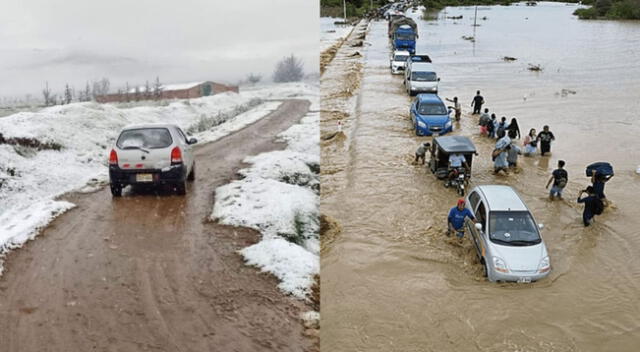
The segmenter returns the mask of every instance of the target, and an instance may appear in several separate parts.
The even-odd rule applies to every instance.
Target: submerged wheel
[[[175,185],[177,195],[185,195],[186,193],[186,181],[181,181],[183,182],[180,182]]]
[[[112,184],[110,186],[111,193],[113,197],[121,197],[122,195],[122,185]]]
[[[192,167],[191,172],[188,174],[187,179],[189,181],[194,181],[195,179],[195,174],[196,166],[195,161]]]

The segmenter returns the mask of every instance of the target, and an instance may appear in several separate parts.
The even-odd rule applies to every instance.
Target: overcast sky
[[[131,85],[154,81],[157,75],[163,83],[174,83],[207,80],[235,83],[249,72],[257,72],[270,79],[275,63],[284,56],[293,53],[303,60],[306,73],[318,72],[319,58],[319,0],[187,0],[175,1],[153,0],[21,0],[4,2],[0,15],[0,96],[40,95],[46,80],[54,92],[61,92],[66,82],[78,89],[84,86],[86,81],[106,77],[110,78],[112,91],[127,82]]]

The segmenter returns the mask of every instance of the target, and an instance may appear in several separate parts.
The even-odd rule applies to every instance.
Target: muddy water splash
[[[505,176],[493,176],[489,154],[493,147],[490,140],[478,136],[477,121],[467,105],[454,133],[470,136],[480,152],[473,165],[472,184],[509,184],[519,192],[539,222],[546,224],[543,234],[554,268],[549,278],[530,285],[492,284],[482,278],[480,267],[468,240],[461,247],[444,237],[447,210],[455,204],[457,196],[422,167],[412,164],[413,152],[426,138],[413,135],[408,114],[410,99],[403,91],[401,77],[389,75],[386,22],[372,22],[367,39],[371,45],[363,51],[365,65],[360,89],[346,120],[345,148],[323,148],[323,169],[335,170],[323,180],[322,211],[340,224],[341,231],[322,253],[322,351],[635,351],[640,343],[640,272],[637,199],[640,189],[640,177],[633,172],[640,162],[637,139],[640,129],[636,114],[640,104],[640,22],[582,22],[571,16],[574,6],[543,3],[536,7],[515,6],[479,8],[479,17],[487,17],[476,30],[474,44],[460,37],[473,35],[473,8],[448,8],[448,15],[464,15],[462,20],[417,21],[420,32],[418,51],[430,53],[441,76],[440,96],[461,98],[463,104],[469,104],[476,90],[481,89],[489,108],[500,116],[517,117],[523,132],[549,124],[557,139],[549,157],[520,158],[521,171]],[[607,185],[606,193],[615,205],[598,217],[595,226],[585,229],[580,222],[581,207],[574,202],[578,192],[589,182],[584,175],[584,165],[605,159],[613,163],[618,174]],[[565,201],[548,202],[544,185],[558,159],[566,160],[570,178]],[[333,94],[340,83],[322,81],[323,96]],[[529,63],[542,65],[543,71],[535,74],[527,69]],[[504,62],[503,56],[517,57],[518,61]],[[573,90],[577,94],[562,94],[562,89]],[[335,168],[344,157],[349,161]]]

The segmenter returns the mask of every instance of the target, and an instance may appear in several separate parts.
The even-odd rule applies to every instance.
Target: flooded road
[[[257,242],[259,234],[247,228],[225,226],[207,221],[213,206],[215,189],[229,181],[242,166],[246,156],[283,148],[284,144],[275,142],[276,135],[298,122],[308,111],[310,104],[307,100],[286,100],[275,111],[243,129],[209,144],[198,146],[194,153],[197,164],[196,180],[188,185],[186,196],[128,189],[122,198],[112,199],[108,186],[95,193],[65,195],[78,206],[54,220],[36,240],[9,254],[6,259],[6,271],[0,279],[0,351],[316,351],[317,339],[306,335],[298,314],[310,309],[307,304],[285,295],[277,289],[277,279],[245,264],[237,250]]]
[[[473,8],[448,8],[447,16],[464,15],[462,20],[417,21],[420,34],[417,52],[428,52],[441,75],[440,97],[458,96],[463,102],[463,116],[454,133],[471,137],[480,154],[474,161],[471,184],[509,184],[518,191],[538,221],[546,225],[542,233],[554,268],[548,278],[533,284],[496,284],[485,281],[469,240],[461,246],[450,244],[444,235],[447,213],[458,198],[453,190],[444,188],[426,168],[412,164],[414,150],[430,137],[416,137],[411,128],[408,112],[411,100],[402,89],[401,77],[389,74],[387,22],[371,22],[366,41],[371,44],[362,51],[364,67],[358,96],[344,100],[345,141],[323,144],[322,213],[336,222],[333,226],[339,229],[322,253],[322,351],[636,351],[640,342],[640,245],[638,209],[640,178],[634,171],[640,163],[638,110],[640,106],[640,27],[638,22],[579,21],[570,15],[576,7],[542,2],[539,6],[483,7],[478,9],[479,24],[475,44],[460,37],[473,35]],[[480,88],[489,109],[499,116],[517,117],[522,132],[548,124],[556,137],[550,157],[520,158],[521,171],[507,176],[493,176],[490,155],[494,143],[478,134],[477,117],[471,117],[470,100]],[[590,162],[607,160],[613,164],[617,174],[607,185],[606,194],[614,205],[596,220],[595,226],[584,228],[581,222],[582,207],[574,203],[579,191],[589,184],[583,169]],[[570,179],[564,201],[548,202],[545,184],[558,159],[566,160]],[[323,105],[327,96],[334,98],[340,86],[333,77],[322,81]],[[333,114],[323,114],[323,136],[334,130]],[[339,72],[340,52],[326,73]],[[542,65],[542,73],[527,71],[527,63]],[[331,101],[322,110],[333,111],[341,104]],[[502,62],[503,55],[519,58],[514,62]],[[562,89],[574,90],[576,94],[561,94]]]

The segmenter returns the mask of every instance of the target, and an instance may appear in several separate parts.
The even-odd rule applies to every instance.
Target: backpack
[[[604,209],[604,205],[601,199],[597,198],[593,201],[593,208],[592,210],[595,215],[600,215],[603,213]]]
[[[556,180],[556,185],[560,188],[565,188],[565,187],[567,183],[567,179],[563,177]]]
[[[494,149],[492,153],[492,161],[495,161],[498,156],[504,151],[500,149]]]

